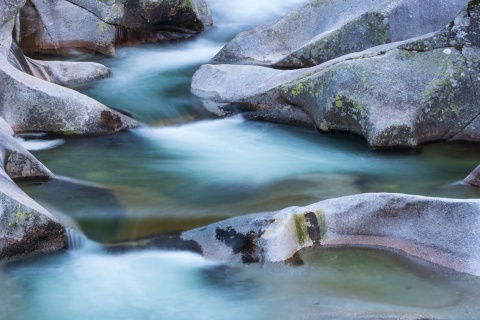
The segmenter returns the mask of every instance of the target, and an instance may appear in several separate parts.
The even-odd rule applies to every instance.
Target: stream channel
[[[459,183],[480,161],[480,146],[464,144],[432,144],[419,150],[380,152],[371,150],[362,139],[350,135],[330,134],[266,123],[245,121],[240,117],[215,119],[203,112],[189,92],[191,77],[201,64],[207,63],[235,34],[282,15],[304,1],[298,0],[210,0],[209,4],[214,20],[212,28],[192,40],[119,49],[115,59],[77,54],[74,59],[99,62],[113,69],[112,78],[73,88],[106,104],[126,111],[150,126],[107,136],[75,137],[23,136],[21,142],[58,177],[54,181],[21,183],[21,187],[34,199],[86,235],[77,238],[78,248],[60,253],[0,265],[0,319],[306,319],[376,319],[384,316],[389,319],[478,319],[480,283],[477,277],[455,273],[399,254],[366,248],[341,248],[300,252],[305,265],[295,267],[284,265],[229,265],[208,261],[195,253],[149,249],[113,252],[101,244],[124,242],[163,233],[183,231],[237,215],[280,209],[295,205],[307,205],[324,199],[367,192],[393,192],[453,198],[479,198],[480,191]]]

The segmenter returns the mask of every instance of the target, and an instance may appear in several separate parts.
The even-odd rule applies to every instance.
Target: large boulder
[[[293,207],[275,212],[249,215],[230,219],[182,233],[181,238],[185,241],[193,241],[199,244],[204,255],[211,260],[234,261],[247,263],[262,262],[293,262],[298,251],[306,247],[357,246],[377,247],[417,257],[454,270],[480,276],[480,253],[478,228],[480,227],[480,201],[433,198],[398,194],[376,193],[350,196],[322,201],[305,207]]]
[[[135,44],[187,38],[203,30],[212,23],[210,14],[204,0],[179,0],[145,1],[110,0],[106,1],[94,0],[28,0],[16,20],[16,40],[20,45],[23,52],[62,53],[78,50],[111,55],[115,54],[115,45]]]
[[[67,248],[67,238],[65,228],[55,217],[25,194],[11,179],[49,179],[53,177],[52,173],[47,169],[15,140],[12,136],[13,132],[6,122],[0,117],[0,174],[0,260],[17,258],[39,253],[54,252]]]
[[[469,1],[465,0],[367,0],[360,1],[351,0],[330,0],[326,1],[312,1],[292,11],[277,21],[271,22],[239,34],[231,41],[214,57],[213,61],[220,62],[265,65],[271,65],[283,67],[310,67],[349,53],[361,51],[382,44],[404,40],[442,29]]]
[[[478,102],[480,71],[479,55],[480,51],[478,38],[480,15],[480,5],[472,1],[457,16],[449,25],[439,32],[409,40],[378,46],[362,52],[349,54],[314,67],[297,70],[275,70],[259,66],[225,65],[203,65],[194,76],[192,82],[192,92],[207,102],[216,102],[224,111],[233,105],[241,112],[245,109],[259,119],[288,123],[304,122],[306,116],[319,130],[351,132],[363,136],[372,147],[411,147],[430,142],[444,140],[457,140],[480,141],[480,124]],[[287,110],[294,109],[295,113]]]
[[[15,132],[40,132],[70,134],[94,134],[114,132],[137,126],[140,124],[132,119],[111,109],[96,101],[75,91],[38,79],[18,70],[8,63],[7,58],[0,55],[0,88],[0,115],[11,125]]]
[[[138,122],[122,114],[117,112],[94,100],[77,92],[37,78],[21,71],[22,65],[29,68],[35,65],[39,68],[31,68],[42,72],[38,77],[58,83],[69,84],[89,79],[96,76],[92,70],[105,70],[95,65],[88,64],[84,65],[55,62],[38,62],[23,57],[24,63],[19,62],[17,68],[11,63],[12,59],[12,31],[14,23],[13,18],[0,28],[0,115],[12,127],[15,132],[41,132],[67,134],[94,134],[114,132],[137,126]],[[22,61],[21,54],[16,53],[17,59]],[[20,10],[21,2],[16,9]],[[78,75],[72,76],[75,72]]]

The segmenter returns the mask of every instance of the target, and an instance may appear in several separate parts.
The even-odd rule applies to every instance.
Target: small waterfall
[[[70,250],[74,250],[83,248],[85,244],[87,238],[78,230],[74,228],[70,227],[66,227],[66,231],[68,243],[68,249]]]

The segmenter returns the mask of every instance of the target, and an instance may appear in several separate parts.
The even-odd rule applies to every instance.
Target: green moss
[[[109,25],[108,24],[102,21],[99,22],[99,27],[101,31],[105,33],[106,32],[107,32],[109,28],[108,29]]]
[[[343,104],[341,100],[341,98],[338,94],[335,98],[335,106],[339,108],[343,106]]]
[[[304,86],[302,82],[299,83],[291,90],[291,94],[295,96],[295,97],[304,92]]]
[[[318,225],[320,230],[320,239],[322,240],[326,238],[327,236],[327,226],[326,215],[323,209],[317,209],[315,213],[316,216],[318,221]]]
[[[453,103],[450,105],[450,109],[453,113],[458,114],[458,113],[460,106],[457,104]]]
[[[308,234],[306,229],[304,216],[299,214],[300,215],[294,214],[293,217],[296,232],[297,236],[297,240],[299,244],[301,246],[305,244],[309,238]]]

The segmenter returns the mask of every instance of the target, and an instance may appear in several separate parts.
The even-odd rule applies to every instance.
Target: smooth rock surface
[[[98,63],[88,62],[51,61],[44,61],[36,60],[26,57],[15,42],[12,42],[11,48],[8,57],[9,62],[16,68],[21,71],[37,78],[64,86],[82,84],[102,79],[110,76],[112,71],[108,68]]]
[[[256,118],[269,121],[297,124],[307,117],[322,131],[338,131],[355,133],[364,137],[373,148],[400,147],[412,147],[431,142],[445,140],[457,140],[480,141],[480,124],[478,103],[480,71],[478,39],[480,6],[472,2],[457,15],[454,21],[441,31],[414,39],[379,46],[357,53],[349,54],[314,67],[297,70],[275,70],[259,66],[231,65],[203,65],[193,77],[191,91],[206,102],[215,103],[223,111],[231,105],[247,106],[250,112],[259,111]],[[278,115],[278,119],[262,117],[265,110]],[[286,110],[285,105],[296,111],[281,114],[278,110]]]
[[[140,124],[132,119],[108,108],[100,103],[75,91],[44,81],[40,80],[18,70],[9,64],[5,57],[0,56],[0,85],[3,89],[0,93],[0,114],[12,127],[15,132],[40,132],[70,134],[94,134],[114,132],[137,126]]]
[[[75,91],[39,79],[17,69],[10,62],[9,56],[12,46],[12,32],[14,24],[13,19],[0,27],[0,115],[12,128],[16,133],[29,132],[39,132],[69,134],[96,134],[114,132],[141,125],[136,121],[117,112],[94,100]],[[43,64],[44,76],[64,84],[86,80],[87,74],[96,75],[91,69],[99,70],[106,70],[95,65],[83,65],[51,62]],[[84,70],[71,78],[71,73],[79,70]],[[34,64],[40,65],[42,63],[29,60]],[[22,3],[18,3],[17,10],[19,10]]]
[[[310,67],[347,54],[365,50],[371,47],[391,42],[401,41],[442,29],[467,3],[467,0],[366,0],[362,1],[350,0],[325,0],[321,1],[312,1],[292,11],[277,21],[267,23],[238,35],[231,41],[214,57],[213,61],[220,62],[277,66],[284,67]]]
[[[181,237],[184,240],[197,242],[208,259],[249,263],[256,262],[273,262],[288,261],[301,249],[306,247],[343,246],[359,246],[378,247],[399,252],[417,257],[460,272],[480,275],[480,250],[478,245],[480,238],[478,231],[480,220],[480,201],[434,198],[399,194],[371,193],[326,200],[304,207],[292,207],[279,211],[238,217],[219,222],[205,227],[184,232]]]

